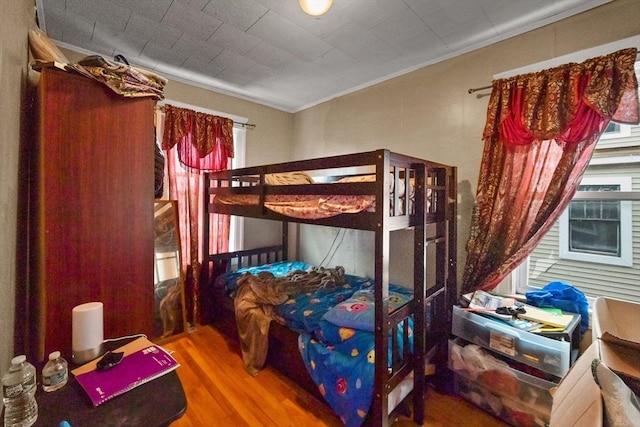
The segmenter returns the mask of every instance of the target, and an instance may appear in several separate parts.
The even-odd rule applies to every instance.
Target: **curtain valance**
[[[543,140],[571,143],[596,139],[610,120],[633,124],[638,123],[638,90],[634,67],[637,52],[635,48],[628,48],[603,56],[590,59],[578,64],[572,63],[534,73],[525,74],[494,81],[487,114],[487,123],[484,130],[484,140],[494,142],[501,141],[508,145],[524,145]]]
[[[227,118],[194,111],[165,104],[165,125],[162,143],[162,148],[167,151],[177,144],[180,162],[188,167],[200,170],[220,170],[216,165],[222,163],[226,164],[226,158],[234,157],[233,132],[233,120]]]

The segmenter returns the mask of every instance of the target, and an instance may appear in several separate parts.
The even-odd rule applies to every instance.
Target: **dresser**
[[[72,337],[72,310],[75,305],[98,300],[104,304],[104,338],[114,338],[140,332],[150,334],[153,326],[154,180],[154,98],[125,98],[114,93],[106,86],[89,78],[54,68],[45,68],[41,71],[37,89],[37,136],[28,152],[29,173],[28,296],[27,325],[16,324],[28,336],[25,340],[26,353],[36,360],[42,360],[49,352],[58,350],[70,360]]]

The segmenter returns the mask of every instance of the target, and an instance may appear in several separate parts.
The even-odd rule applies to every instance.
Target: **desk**
[[[85,391],[70,372],[68,383],[62,388],[53,392],[44,392],[39,381],[36,396],[38,407],[38,419],[34,426],[58,427],[61,421],[67,420],[72,427],[121,426],[166,426],[183,415],[187,404],[183,387],[175,370],[149,382],[141,385],[96,407],[94,407]],[[114,349],[126,343],[126,341],[110,342],[106,349]],[[37,366],[38,376],[41,372],[41,366]]]

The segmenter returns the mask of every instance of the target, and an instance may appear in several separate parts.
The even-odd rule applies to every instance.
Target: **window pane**
[[[620,220],[620,202],[614,201],[601,201],[602,207],[602,219],[613,220]]]
[[[620,124],[614,122],[610,122],[605,129],[604,133],[616,133],[620,132]]]
[[[601,202],[597,201],[586,201],[585,216],[583,217],[587,218],[594,219],[599,219],[601,216]]]
[[[607,221],[577,220],[579,221],[570,221],[570,236],[569,240],[570,250],[575,252],[592,253],[616,256],[620,256],[619,242],[619,223],[615,222]]]
[[[620,191],[620,185],[616,184],[602,185],[604,184],[596,184],[594,185],[579,185],[578,187],[578,191]]]
[[[584,212],[585,202],[583,201],[572,201],[569,206],[569,213],[570,219],[584,219],[585,217]]]

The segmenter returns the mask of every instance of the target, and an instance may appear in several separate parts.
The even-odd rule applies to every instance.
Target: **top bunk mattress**
[[[208,174],[209,212],[238,214],[229,211],[224,207],[242,207],[263,209],[286,217],[310,220],[329,218],[343,214],[372,213],[382,217],[381,211],[376,209],[376,198],[387,199],[389,217],[407,217],[416,214],[416,190],[421,191],[420,195],[424,202],[425,213],[433,216],[439,210],[438,198],[445,200],[445,178],[450,175],[452,167],[392,153],[387,150],[379,150],[373,152],[340,156],[217,172]]]
[[[264,198],[263,206],[272,211],[289,217],[311,219],[327,218],[346,213],[375,212],[376,199],[373,195],[339,194],[266,194]],[[304,172],[294,172],[292,173],[278,173],[265,175],[265,185],[311,185],[316,184],[313,177]],[[225,195],[214,195],[212,202],[216,204],[221,204],[243,206],[260,206],[260,194],[227,194]],[[360,175],[336,179],[330,182],[338,184],[351,183],[376,183],[376,175]],[[405,188],[404,179],[400,179],[398,187],[399,191],[398,197],[401,201],[399,215],[404,214],[404,200]],[[415,191],[415,179],[411,178],[410,183],[410,211],[412,210]],[[390,212],[393,212],[394,188],[394,181],[392,179],[389,186],[391,200]],[[324,178],[320,183],[327,183]]]

